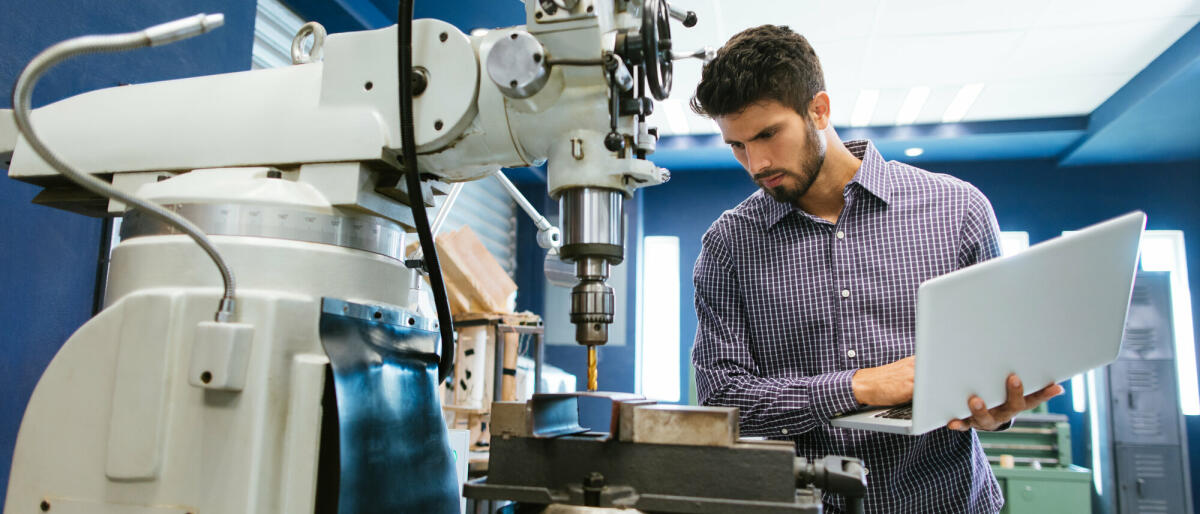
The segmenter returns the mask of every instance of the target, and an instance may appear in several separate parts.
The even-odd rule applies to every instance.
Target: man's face
[[[819,133],[813,120],[774,100],[764,100],[750,105],[740,113],[714,117],[726,142],[730,146],[735,157],[748,172],[756,184],[778,201],[793,205],[805,195],[817,177],[824,160],[826,146],[824,137]]]

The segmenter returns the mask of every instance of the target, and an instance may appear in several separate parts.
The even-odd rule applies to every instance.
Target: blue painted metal
[[[357,306],[338,300],[325,299],[319,325],[321,341],[332,365],[337,401],[340,464],[338,513],[391,513],[395,512],[454,513],[459,511],[459,490],[455,463],[438,397],[436,353],[412,351],[413,346],[433,348],[439,336],[438,330],[420,330],[421,322],[411,325],[404,322],[412,314],[372,308],[366,310],[383,313],[377,319],[372,315],[356,315]]]
[[[8,294],[0,295],[0,355],[0,430],[0,506],[4,503],[16,435],[26,404],[42,372],[65,340],[91,316],[92,297],[99,254],[101,221],[30,203],[39,188],[0,175],[0,261],[0,288]],[[165,46],[118,54],[89,55],[60,64],[41,80],[34,95],[35,107],[86,91],[118,85],[245,70],[249,68],[255,10],[254,3],[243,0],[137,0],[121,2],[81,2],[65,0],[45,0],[37,2],[5,2],[0,18],[0,90],[9,91],[20,71],[33,56],[51,45],[68,38],[93,33],[111,33],[134,30],[201,12],[222,12],[226,24],[210,34]],[[0,108],[10,108],[10,96],[0,94]],[[85,158],[63,150],[66,158]]]
[[[530,434],[536,438],[554,438],[566,435],[579,434],[590,430],[581,426],[579,422],[579,409],[578,396],[567,393],[535,393],[528,404],[531,417]]]
[[[396,19],[397,3],[384,0],[287,0],[287,4],[304,19],[322,23],[330,33],[380,28],[394,24]],[[487,0],[474,2],[455,2],[421,1],[414,3],[414,19],[433,18],[449,22],[465,33],[478,28],[488,29],[525,24],[524,5],[518,0]]]
[[[525,25],[525,8],[522,0],[478,0],[463,2],[419,0],[415,2],[414,13],[415,18],[434,18],[446,21],[454,25],[468,35],[473,29],[488,29],[521,25]],[[374,0],[378,3],[386,0]]]
[[[1175,43],[1092,113],[1088,138],[1064,154],[1063,163],[1070,165],[1100,164],[1126,162],[1176,161],[1200,158],[1200,86],[1200,23]]]
[[[357,31],[380,28],[395,24],[397,6],[393,4],[389,10],[384,11],[369,0],[286,0],[287,5],[303,19],[321,23],[329,33]]]

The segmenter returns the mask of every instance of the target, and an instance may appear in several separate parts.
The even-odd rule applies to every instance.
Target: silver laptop
[[[1113,361],[1118,355],[1138,261],[1139,245],[1146,218],[1144,212],[1136,211],[1042,243],[1017,254],[988,261],[926,281],[919,287],[916,320],[914,396],[911,405],[860,411],[832,419],[832,426],[916,435],[947,425],[950,420],[970,416],[967,400],[972,393],[981,397],[989,408],[1002,404],[1006,397],[1005,380],[1010,373],[1017,373],[1027,394]]]

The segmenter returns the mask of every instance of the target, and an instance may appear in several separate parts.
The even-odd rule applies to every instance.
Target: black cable
[[[449,375],[454,359],[454,329],[444,280],[440,269],[438,257],[421,189],[419,172],[417,164],[412,102],[412,40],[413,0],[400,0],[398,9],[397,26],[399,95],[403,161],[409,201],[423,254],[424,263],[429,277],[441,331],[441,353],[438,368],[440,384]]]

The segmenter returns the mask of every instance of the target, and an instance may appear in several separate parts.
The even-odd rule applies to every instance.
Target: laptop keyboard
[[[907,405],[894,408],[878,413],[876,417],[892,419],[902,419],[911,420],[912,416],[912,405]]]

